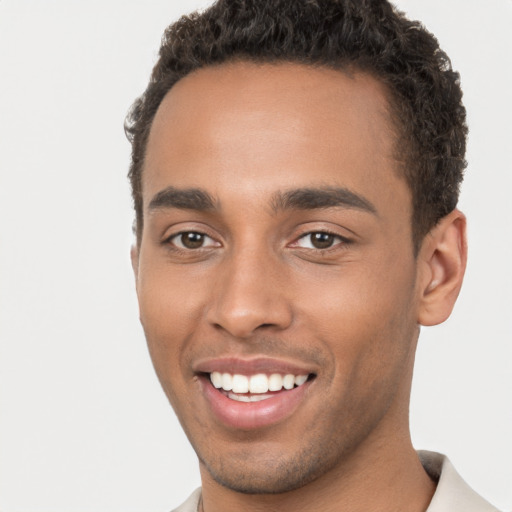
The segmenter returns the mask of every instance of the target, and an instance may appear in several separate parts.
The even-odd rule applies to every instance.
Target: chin
[[[244,494],[279,494],[296,490],[309,484],[333,469],[343,456],[339,453],[340,447],[336,449],[328,449],[316,446],[303,446],[301,452],[290,456],[279,454],[277,450],[269,450],[261,457],[249,457],[247,451],[242,449],[239,454],[228,456],[218,457],[208,460],[200,458],[201,464],[215,482],[230,490]]]
[[[219,484],[226,488],[239,493],[260,495],[267,494],[279,494],[293,491],[306,485],[317,478],[314,476],[310,475],[308,469],[303,467],[300,468],[296,467],[292,468],[283,465],[282,469],[274,466],[271,470],[265,469],[259,471],[252,468],[244,468],[244,470],[238,471],[217,470],[217,468],[206,466],[212,478]]]

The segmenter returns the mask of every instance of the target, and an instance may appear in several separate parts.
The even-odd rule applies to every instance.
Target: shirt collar
[[[457,472],[447,457],[438,453],[426,451],[419,451],[418,455],[425,470],[434,481],[437,482],[437,487],[431,502],[426,512],[452,512],[456,510],[460,510],[466,512],[500,512],[474,491],[473,491]]]

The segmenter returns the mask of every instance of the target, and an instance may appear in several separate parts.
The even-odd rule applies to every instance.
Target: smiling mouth
[[[248,376],[241,374],[236,374],[214,371],[208,375],[212,384],[217,389],[225,396],[232,400],[240,402],[256,402],[269,399],[284,391],[289,391],[295,388],[302,386],[309,380],[315,377],[313,374],[300,374],[298,375],[273,373],[269,375],[262,373]]]
[[[281,424],[293,415],[298,408],[308,404],[311,396],[311,387],[317,375],[303,367],[274,360],[262,358],[246,361],[225,358],[214,361],[208,361],[198,364],[195,369],[206,406],[203,410],[207,414],[212,414],[213,419],[229,429],[238,431],[265,428]]]

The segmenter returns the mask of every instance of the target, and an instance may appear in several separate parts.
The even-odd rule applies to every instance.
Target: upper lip
[[[260,373],[270,374],[275,373],[282,374],[305,375],[316,373],[313,368],[302,363],[266,357],[254,357],[250,359],[246,359],[234,357],[221,357],[217,358],[203,359],[196,362],[193,366],[194,373],[211,373],[215,371],[235,374],[250,375]]]

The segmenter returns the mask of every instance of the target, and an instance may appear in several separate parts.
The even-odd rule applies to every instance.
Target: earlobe
[[[418,324],[426,326],[440,324],[446,320],[450,315],[461,288],[467,260],[466,217],[458,210],[454,210],[437,224],[425,238],[418,256],[421,269],[419,284],[420,300],[418,314]]]

